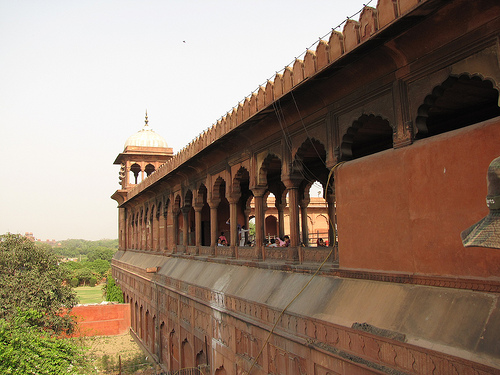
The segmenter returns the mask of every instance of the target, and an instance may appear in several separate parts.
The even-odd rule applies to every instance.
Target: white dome
[[[129,146],[148,147],[153,147],[168,148],[168,145],[164,138],[156,133],[150,128],[148,124],[147,115],[146,116],[145,126],[141,130],[129,137],[125,143],[124,148]]]

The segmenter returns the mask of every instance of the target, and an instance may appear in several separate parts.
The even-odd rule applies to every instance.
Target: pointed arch
[[[150,176],[155,170],[155,166],[154,165],[149,163],[145,166],[144,171],[146,174],[146,176]]]
[[[393,147],[393,136],[394,130],[388,121],[380,116],[363,114],[348,128],[342,139],[341,148],[341,160],[345,161],[354,159],[376,153]]]
[[[499,93],[493,82],[478,75],[463,74],[459,76],[450,76],[440,85],[435,87],[429,95],[424,99],[424,103],[419,106],[417,116],[415,121],[416,127],[416,140],[450,131],[487,120],[494,117],[500,116],[500,108],[498,105]]]
[[[281,195],[281,192],[285,189],[282,180],[282,160],[275,154],[269,153],[264,159],[259,169],[259,182],[258,180],[260,186],[266,186],[276,196]]]
[[[309,188],[314,181],[320,181],[324,185],[328,176],[329,171],[326,165],[327,156],[326,147],[322,142],[314,138],[307,138],[297,150],[293,158],[293,162],[294,172],[299,172],[306,182],[302,184],[304,188],[308,185]]]

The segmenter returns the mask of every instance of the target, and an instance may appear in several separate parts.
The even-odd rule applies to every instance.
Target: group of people
[[[286,235],[282,238],[278,237],[274,238],[269,239],[271,240],[266,240],[266,244],[264,245],[267,247],[289,247],[290,245],[290,239],[288,235]]]
[[[265,247],[290,247],[290,239],[288,235],[281,237],[283,238],[278,237],[267,239],[265,241]],[[246,240],[245,232],[249,232],[243,227],[238,226],[239,239],[238,244],[240,246],[253,246],[252,242]],[[221,235],[218,237],[217,246],[229,246],[227,239],[224,234],[224,232],[221,232]],[[316,242],[317,247],[327,247],[328,245],[322,238],[318,238]]]
[[[249,230],[245,229],[245,225],[241,226],[238,224],[238,237],[239,235],[238,244],[240,246],[250,246],[251,242],[246,240],[246,232],[249,232]],[[221,232],[221,235],[218,237],[217,246],[229,246],[229,241],[228,243],[226,236],[225,238],[224,232]],[[226,223],[229,223],[229,219],[228,222]]]

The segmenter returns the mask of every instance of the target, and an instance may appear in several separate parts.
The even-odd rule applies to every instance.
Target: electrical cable
[[[318,268],[308,281],[289,303],[284,307],[278,316],[274,324],[261,348],[259,352],[253,361],[251,367],[245,374],[250,375],[253,368],[257,362],[264,349],[268,342],[283,314],[288,308],[299,296],[307,287],[317,275],[323,266],[329,258],[335,249],[335,245],[332,246],[330,251]],[[332,167],[329,174],[327,182],[327,186],[329,185],[330,179],[334,174],[335,169],[345,162],[339,162]],[[329,224],[332,228],[334,243],[336,238],[336,231],[335,226],[330,219]]]
[[[318,157],[323,163],[326,168],[326,163],[321,157],[313,142],[312,141],[311,137],[310,137],[304,122],[302,116],[298,107],[298,105],[292,90],[291,92],[291,96],[298,114],[301,122],[302,127],[303,127],[308,139],[313,147]]]

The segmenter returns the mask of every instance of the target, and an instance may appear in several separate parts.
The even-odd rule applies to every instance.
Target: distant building
[[[62,244],[54,239],[51,240],[47,239],[44,241],[43,242],[53,247],[60,247]],[[29,239],[34,242],[42,242],[42,240],[40,239],[36,239],[33,234],[33,232],[25,232],[24,238],[25,237]]]
[[[121,165],[120,188],[112,196],[119,204],[119,249],[112,262],[113,273],[130,307],[132,331],[157,362],[168,371],[195,367],[212,375],[233,374],[500,374],[500,250],[486,247],[463,247],[460,233],[488,214],[486,172],[491,161],[500,155],[500,46],[500,5],[497,0],[379,0],[374,8],[365,6],[357,21],[348,18],[341,31],[333,30],[331,35],[251,95],[174,156],[166,141],[147,127],[129,139],[114,163]],[[316,208],[308,190],[314,182],[321,184],[325,192],[320,213],[328,224],[327,247],[320,248],[307,241]],[[237,240],[252,218],[255,222],[255,246],[241,246]],[[263,245],[270,233],[290,236],[289,247],[270,248]],[[222,230],[231,246],[216,246]]]

